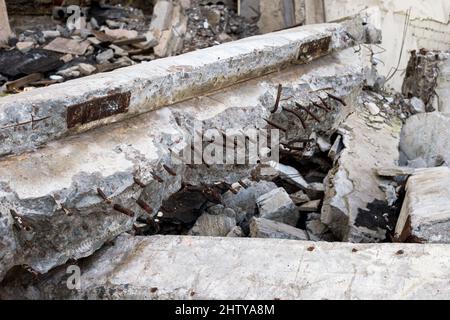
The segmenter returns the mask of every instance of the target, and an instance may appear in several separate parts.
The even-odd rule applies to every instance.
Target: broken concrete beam
[[[5,2],[5,0],[0,0],[0,44],[6,43],[11,36],[12,34],[9,22],[7,10]]]
[[[33,149],[55,139],[125,119],[243,81],[275,71],[294,63],[303,63],[353,45],[346,35],[346,31],[340,24],[323,24],[296,28],[275,33],[252,37],[169,58],[156,60],[125,68],[106,74],[98,74],[12,96],[0,98],[0,157],[9,154],[14,154]]]
[[[307,235],[305,231],[294,227],[290,225],[283,223],[263,218],[257,218],[253,217],[250,222],[250,236],[253,238],[263,238],[280,239],[303,240],[308,240]]]
[[[419,98],[425,103],[427,111],[431,111],[450,112],[450,52],[434,51],[428,51],[423,49],[417,52],[412,51],[402,88],[403,94],[411,98],[415,97]]]
[[[368,110],[360,106],[356,112],[349,116],[339,131],[343,136],[344,149],[335,161],[336,165],[330,172],[324,182],[325,186],[325,196],[322,208],[321,221],[328,226],[339,240],[354,242],[376,242],[385,240],[387,232],[394,229],[396,220],[395,213],[388,209],[386,195],[379,187],[383,180],[376,173],[374,169],[381,167],[394,167],[399,159],[398,147],[400,139],[401,121],[395,118],[391,119],[383,119],[383,122],[376,126],[372,126],[373,117]],[[386,212],[389,216],[383,216]]]
[[[410,241],[414,242],[443,243],[450,243],[450,169],[447,167],[436,167],[438,168],[419,169],[409,178],[406,187],[406,194],[402,209],[399,217],[395,231],[396,238],[401,242]]]
[[[363,71],[352,48],[306,65],[297,65],[281,72],[258,78],[226,88],[208,96],[202,96],[100,128],[55,141],[31,153],[5,157],[0,160],[0,210],[2,222],[0,226],[0,242],[3,246],[0,262],[0,279],[12,266],[25,264],[42,274],[70,259],[76,259],[90,255],[107,241],[132,228],[134,220],[140,216],[148,217],[149,206],[156,214],[164,201],[181,189],[181,181],[191,185],[212,184],[218,181],[232,183],[249,176],[255,166],[249,165],[197,165],[188,167],[183,163],[175,163],[178,154],[197,133],[192,126],[197,123],[204,128],[217,128],[222,131],[238,128],[245,131],[250,128],[268,128],[264,118],[270,117],[276,97],[276,87],[280,84],[295,96],[306,98],[313,89],[332,86],[339,96],[346,97],[347,107],[337,103],[333,105],[334,111],[321,115],[321,122],[308,130],[334,131],[346,116],[352,112],[354,103],[363,82]],[[278,110],[277,117],[286,117],[285,125],[289,125],[290,138],[308,138],[311,134],[288,120],[290,116]],[[39,118],[33,118],[32,126],[39,126]],[[17,225],[16,220],[25,220],[25,225]],[[224,196],[224,204],[234,209]],[[163,165],[173,168],[168,171]],[[254,196],[255,198],[269,191]]]
[[[448,138],[450,134],[450,114],[446,114],[437,112],[414,115],[408,118],[402,129],[400,146],[400,150],[403,156],[402,160],[402,164],[417,167],[433,167],[445,164],[450,166],[450,141]]]
[[[79,262],[81,273],[80,290],[69,290],[66,283],[70,275],[66,273],[68,266],[58,268],[41,281],[31,281],[32,275],[25,273],[4,282],[0,291],[1,299],[122,299],[164,299],[199,300],[212,299],[251,300],[255,299],[274,300],[306,299],[310,300],[341,299],[367,300],[374,299],[434,299],[450,299],[449,270],[450,251],[446,245],[432,244],[362,244],[315,242],[269,239],[221,238],[171,236],[138,237],[122,236],[116,240],[114,245],[105,247],[93,256]]]

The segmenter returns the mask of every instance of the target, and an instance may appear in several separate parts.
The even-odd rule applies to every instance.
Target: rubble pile
[[[91,1],[90,6],[80,8],[81,17],[77,20],[73,19],[67,7],[53,7],[53,18],[43,16],[41,26],[30,23],[17,28],[24,31],[9,40],[9,44],[0,49],[0,93],[15,93],[37,87],[45,86],[97,73],[107,72],[139,63],[211,46],[256,34],[258,31],[256,26],[247,23],[232,10],[224,5],[201,5],[199,1],[158,0],[155,4],[151,15],[144,14],[142,10],[127,6],[102,4],[98,1]]]
[[[441,281],[448,275],[448,231],[450,220],[448,114],[432,111],[429,97],[419,93],[390,93],[366,78],[373,66],[357,45],[376,39],[367,35],[372,27],[358,18],[341,23],[298,27],[201,50],[194,50],[257,33],[253,22],[244,22],[223,4],[200,5],[200,1],[161,1],[156,2],[149,22],[141,12],[118,7],[97,7],[97,16],[87,21],[86,33],[55,34],[40,43],[41,34],[31,33],[0,53],[0,59],[27,61],[2,69],[10,91],[41,81],[62,81],[102,71],[121,61],[155,60],[145,64],[0,99],[0,280],[4,280],[0,300],[20,295],[30,298],[155,298],[194,297],[245,298],[263,288],[267,294],[258,293],[258,297],[297,296],[310,288],[313,297],[364,297],[394,291],[402,297],[411,295],[412,288],[425,296],[432,292],[447,295]],[[65,284],[66,268],[75,264],[83,267],[82,289],[71,291]],[[420,77],[421,68],[416,76],[410,68],[404,87],[410,87],[411,79]],[[380,277],[391,277],[388,290],[380,285]],[[283,293],[275,292],[273,283],[286,283]],[[322,284],[333,280],[337,289],[330,290]],[[193,52],[160,60],[156,58],[189,51]],[[243,274],[242,279],[230,274],[231,267]],[[117,20],[101,19],[103,10],[111,10],[106,16]],[[436,89],[438,81],[423,86]],[[257,137],[247,133],[257,131],[265,133]],[[184,268],[198,268],[186,275]],[[234,151],[240,145],[246,152]],[[429,267],[419,271],[420,263]],[[23,42],[33,42],[29,49]],[[29,78],[8,79],[25,75]]]
[[[185,11],[189,18],[188,29],[185,38],[183,52],[187,52],[198,49],[208,47],[222,43],[239,39],[255,35],[259,33],[256,19],[253,21],[237,15],[236,12],[223,4],[211,5],[198,5],[202,2],[199,0],[192,0],[193,5]]]

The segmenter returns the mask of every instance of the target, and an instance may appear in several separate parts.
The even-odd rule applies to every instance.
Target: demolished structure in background
[[[245,1],[201,6],[194,1],[155,1],[150,22],[137,34],[106,19],[103,33],[133,33],[133,38],[104,41],[97,33],[87,35],[94,50],[97,70],[109,50],[115,51],[105,64],[115,63],[117,48],[128,51],[128,46],[147,44],[152,55],[171,56],[112,71],[3,97],[0,101],[0,258],[1,298],[165,299],[257,299],[280,299],[449,298],[449,254],[450,194],[448,184],[448,115],[435,111],[445,111],[446,70],[446,53],[419,51],[424,58],[413,56],[404,81],[403,94],[385,91],[383,77],[376,72],[377,56],[373,51],[382,39],[364,15],[348,18],[338,23],[288,27],[327,19],[327,9],[314,1],[279,1]],[[245,146],[251,146],[255,138],[244,133],[251,129],[277,129],[280,139],[278,160],[250,162],[249,155],[244,165],[208,163],[201,154],[201,165],[180,161],[183,149],[199,153],[190,143],[199,137],[205,148],[218,143],[223,150],[234,149],[239,140],[226,144],[230,128],[243,133]],[[262,29],[267,11],[279,14],[269,29],[289,29],[230,42],[237,37],[250,35],[242,29],[243,18]],[[68,290],[66,268],[75,264],[82,268],[81,290]],[[186,27],[182,46],[172,31],[181,25]],[[100,7],[119,15],[130,8]],[[61,44],[54,40],[45,44],[47,53]],[[90,68],[77,61],[74,72]],[[217,44],[219,38],[228,43],[201,50],[193,50]],[[80,50],[80,46],[63,46],[65,50]],[[86,41],[69,36],[62,41]],[[208,130],[214,129],[217,134],[210,137]]]

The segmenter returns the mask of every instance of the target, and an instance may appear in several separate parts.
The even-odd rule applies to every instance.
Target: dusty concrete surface
[[[402,129],[400,146],[400,150],[403,155],[402,160],[403,164],[418,167],[433,167],[445,164],[450,165],[450,142],[448,138],[450,131],[450,114],[437,112],[418,114],[408,118]]]
[[[396,228],[396,236],[400,241],[405,241],[409,238],[414,241],[420,242],[437,243],[450,243],[450,169],[447,167],[436,167],[438,168],[417,169],[413,175],[408,180],[406,187],[406,194],[402,209]]]
[[[450,299],[450,252],[445,245],[324,243],[267,239],[218,238],[169,236],[140,237],[120,236],[113,245],[103,248],[93,256],[79,263],[81,270],[81,291],[69,290],[66,285],[66,266],[54,271],[44,280],[25,285],[26,281],[20,277],[5,283],[0,292],[1,299],[19,296],[26,299],[44,298],[91,299],[254,299],[387,299]]]
[[[372,169],[379,167],[391,167],[396,165],[399,159],[399,153],[398,148],[400,140],[401,122],[397,118],[386,119],[379,115],[372,115],[369,110],[359,106],[356,111],[348,117],[339,130],[343,137],[343,143],[345,147],[341,153],[337,156],[335,168],[331,170],[325,182],[325,197],[321,219],[323,223],[330,227],[335,235],[343,241],[360,242],[376,242],[386,240],[386,231],[395,227],[395,217],[383,217],[383,206],[387,207],[385,194],[379,187],[382,180]]]
[[[0,262],[0,276],[12,266],[26,264],[40,273],[71,260],[90,255],[104,243],[125,231],[130,230],[136,217],[148,214],[135,201],[142,200],[157,212],[163,201],[181,188],[181,181],[194,184],[224,181],[232,183],[248,175],[253,166],[197,166],[193,169],[173,163],[169,148],[177,153],[186,146],[186,140],[194,135],[192,124],[198,122],[206,128],[230,129],[267,128],[266,117],[283,124],[288,128],[286,139],[307,138],[313,132],[333,132],[353,109],[363,81],[363,65],[352,48],[306,65],[295,66],[287,70],[240,84],[208,96],[199,97],[131,119],[50,143],[44,148],[23,155],[7,157],[0,161],[0,197],[2,258]],[[272,115],[278,83],[284,86],[286,96],[291,95],[299,101],[313,99],[316,94],[315,90],[331,86],[337,96],[345,97],[346,105],[330,99],[329,104],[333,111],[320,113],[320,123],[311,118],[305,121],[307,128],[302,128],[298,120],[280,109]],[[120,205],[134,213],[134,219],[115,209],[112,205]],[[171,166],[177,175],[170,174],[162,165]],[[99,188],[107,199],[101,195]]]
[[[110,73],[99,74],[0,99],[0,156],[14,154],[33,149],[55,139],[127,118],[228,86],[237,82],[276,71],[293,63],[304,63],[317,58],[353,45],[355,44],[348,36],[344,27],[338,24],[324,24],[291,29],[275,33],[252,37],[181,55],[153,61],[117,70]]]

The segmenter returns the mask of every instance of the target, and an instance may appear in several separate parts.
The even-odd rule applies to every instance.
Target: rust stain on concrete
[[[67,126],[69,129],[79,125],[106,118],[113,115],[129,112],[128,111],[131,95],[130,91],[123,93],[112,93],[107,96],[93,99],[76,105],[69,106],[67,110]]]

